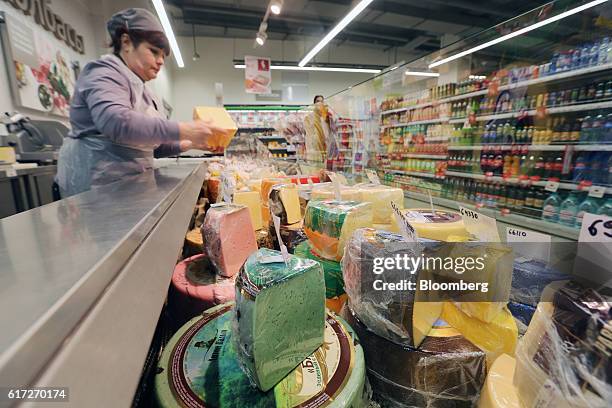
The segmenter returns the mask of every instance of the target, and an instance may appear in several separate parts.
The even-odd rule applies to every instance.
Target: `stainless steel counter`
[[[181,164],[166,167],[13,216],[0,221],[0,386],[24,386],[35,383],[41,385],[51,381],[67,381],[53,386],[71,386],[71,406],[91,397],[79,381],[100,380],[94,371],[104,372],[103,360],[132,357],[123,354],[130,342],[138,341],[138,349],[150,342],[171,276],[191,214],[204,178],[205,165]],[[126,330],[130,323],[144,319],[148,322],[137,332],[113,333],[89,351],[95,355],[88,361],[86,348],[74,353],[85,344],[91,346],[85,339],[93,333],[91,324],[115,324],[110,330]],[[127,382],[126,391],[118,393],[124,403],[139,378],[125,378],[105,379],[110,383]],[[119,289],[128,291],[130,296],[112,298],[117,292],[118,281],[130,281],[129,286],[121,284]],[[135,262],[146,250],[149,270],[142,270],[143,263]],[[91,385],[105,393],[110,391],[99,383]],[[132,371],[138,373],[138,355]],[[146,354],[146,346],[142,352],[140,368]],[[86,371],[87,361],[95,364]],[[95,320],[106,314],[105,321]]]

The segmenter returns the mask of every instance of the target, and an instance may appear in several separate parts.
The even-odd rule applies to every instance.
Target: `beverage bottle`
[[[605,84],[602,80],[602,82],[597,83],[595,93],[595,98],[597,99],[601,99],[604,97],[605,89]]]
[[[560,196],[556,193],[552,193],[546,200],[544,200],[543,204],[542,219],[547,221],[554,222],[558,222],[559,218],[559,214],[561,202]]]
[[[581,121],[576,119],[572,125],[570,136],[570,141],[573,143],[578,143],[580,139],[581,127]]]
[[[603,132],[605,124],[605,119],[600,112],[593,120],[591,125],[590,134],[590,143],[598,143],[602,140],[601,136]]]
[[[518,177],[520,172],[520,162],[521,164],[520,157],[520,152],[517,147],[517,149],[513,149],[512,158],[511,178],[512,177]]]
[[[587,94],[586,99],[587,101],[591,101],[595,100],[596,96],[596,84],[594,83],[592,83],[588,85],[587,90]]]
[[[544,200],[546,199],[546,195],[542,189],[538,189],[535,191],[534,200],[534,217],[536,217],[540,218],[542,215],[542,211]]]
[[[475,201],[475,197],[476,183],[474,180],[471,180],[469,184],[468,195],[467,199],[471,202],[473,202]]]
[[[576,191],[572,191],[569,195],[561,204],[559,212],[559,223],[570,227],[574,227],[576,223],[576,217],[578,210],[579,201],[578,196]]]
[[[494,184],[493,193],[493,205],[496,209],[497,208],[501,207],[501,187],[499,183]]]
[[[498,205],[501,208],[505,208],[507,204],[507,188],[505,185],[501,185],[500,188],[499,200]]]
[[[493,173],[498,176],[501,176],[503,168],[503,159],[502,150],[498,148],[495,152],[495,155],[493,169]]]
[[[579,228],[582,224],[582,220],[585,213],[597,214],[600,206],[599,205],[598,200],[592,197],[587,197],[579,204],[576,218],[576,222],[575,226]]]
[[[583,86],[579,88],[578,100],[579,102],[586,101],[587,99],[587,94],[588,88],[587,86]]]
[[[564,154],[562,153],[556,153],[555,156],[553,170],[553,177],[557,179],[561,180],[562,176],[563,168]]]
[[[602,65],[606,64],[609,60],[609,56],[608,56],[610,45],[610,41],[609,37],[604,37],[600,45],[598,59],[598,65]]]
[[[602,143],[612,143],[612,112],[607,115],[601,140]]]
[[[604,98],[611,98],[612,96],[612,80],[609,80],[606,85],[604,94]],[[611,48],[612,50],[612,45]]]
[[[543,154],[540,152],[538,152],[537,157],[535,164],[534,171],[533,175],[537,177],[542,178],[544,177],[544,171],[545,163]]]
[[[531,177],[537,175],[536,172],[536,161],[537,161],[535,152],[531,152],[527,160],[527,175]]]
[[[525,199],[525,207],[524,211],[525,215],[532,216],[534,215],[534,208],[535,193],[535,189],[536,188],[532,187],[526,190]]]
[[[518,187],[517,189],[515,201],[515,211],[519,213],[523,213],[525,209],[524,207],[525,205],[525,189],[522,187]]]
[[[486,207],[493,208],[494,206],[494,187],[492,183],[488,183],[486,189]]]
[[[520,163],[519,176],[528,176],[529,174],[529,165],[527,153],[529,152],[525,149],[521,152]]]
[[[551,59],[550,64],[549,73],[552,74],[556,73],[558,69],[557,64],[558,66],[559,55],[558,53],[554,53]],[[590,60],[589,58],[589,62],[590,64]]]
[[[585,43],[582,48],[581,51],[581,62],[580,66],[583,68],[589,66],[590,62],[590,52],[591,46],[587,43]]]
[[[597,214],[605,215],[611,217],[612,217],[612,198],[608,198],[603,205],[599,207]]]
[[[502,173],[504,176],[509,177],[511,176],[512,164],[512,158],[511,154],[506,154],[504,157],[504,161]]]
[[[609,153],[605,152],[594,152],[589,156],[590,162],[586,164],[588,165],[587,174],[587,181],[591,181],[594,183],[606,183],[607,177],[604,178],[604,172],[607,173],[609,169],[608,166]]]
[[[472,156],[472,160],[470,168],[470,172],[477,174],[480,172],[480,159],[475,152]]]
[[[494,172],[495,170],[496,163],[495,162],[495,157],[494,150],[490,150],[488,155],[487,156],[487,164],[488,172]]]
[[[595,41],[592,46],[590,52],[590,60],[589,65],[591,66],[595,66],[598,64],[599,60],[599,51],[600,45],[599,41]]]
[[[578,48],[574,49],[572,54],[571,61],[571,70],[576,69],[580,67],[581,61],[580,63],[581,57],[581,47],[576,47]]]
[[[516,199],[516,188],[511,186],[509,186],[507,190],[507,192],[506,207],[512,211],[516,210],[515,209]]]
[[[583,118],[581,125],[580,138],[580,142],[583,143],[589,143],[590,141],[590,134],[592,122],[591,116],[587,116]]]
[[[525,143],[530,144],[532,144],[535,136],[535,128],[534,126],[530,126],[528,129],[527,136]]]

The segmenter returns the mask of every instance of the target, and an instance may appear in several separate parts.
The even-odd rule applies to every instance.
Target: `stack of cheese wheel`
[[[460,242],[467,241],[469,236],[460,214],[455,212],[443,210],[436,210],[433,214],[431,209],[407,209],[402,211],[409,220],[416,231],[419,237],[435,240],[449,242]],[[394,231],[399,231],[397,223],[396,217],[392,217],[392,222],[394,226]]]
[[[516,360],[512,357],[502,353],[495,361],[489,370],[485,384],[482,391],[480,399],[478,403],[478,408],[521,408],[516,388],[513,384],[513,380],[516,364]]]
[[[234,278],[225,278],[216,274],[205,255],[200,254],[184,260],[176,265],[172,278],[172,284],[169,302],[171,312],[177,321],[184,322],[210,308],[234,300],[235,295],[234,286]]]
[[[328,308],[338,313],[339,313],[347,298],[344,288],[344,283],[342,275],[342,270],[341,263],[336,261],[324,259],[317,255],[308,241],[304,241],[295,248],[294,255],[302,258],[316,260],[322,265],[325,277],[326,293],[326,304]]]
[[[365,365],[363,353],[360,343],[352,329],[338,317],[328,314],[325,323],[324,344],[279,383],[267,392],[263,392],[251,385],[249,379],[240,366],[234,345],[232,324],[233,306],[229,304],[210,309],[201,316],[193,319],[179,330],[166,347],[160,361],[155,379],[155,393],[158,404],[164,408],[185,407],[312,407],[361,407],[365,380]]]

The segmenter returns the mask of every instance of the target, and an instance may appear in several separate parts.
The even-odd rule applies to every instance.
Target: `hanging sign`
[[[257,94],[271,94],[272,90],[271,86],[272,82],[271,77],[271,62],[270,58],[266,58],[251,56],[245,56],[245,89],[246,93]]]

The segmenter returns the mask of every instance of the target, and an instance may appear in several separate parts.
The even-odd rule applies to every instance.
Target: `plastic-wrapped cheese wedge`
[[[263,228],[262,211],[261,200],[259,191],[239,191],[234,193],[233,200],[234,204],[242,205],[246,206],[249,210],[250,215],[252,224],[254,230],[259,230]]]
[[[266,249],[260,249],[249,257],[243,265],[236,281],[236,343],[238,355],[248,375],[263,392],[271,389],[323,343],[325,311],[325,285],[323,271],[319,263],[289,255],[288,265],[284,263],[280,252]]]
[[[296,247],[307,240],[303,227],[303,222],[302,221],[289,225],[280,225],[280,236],[289,253],[294,254]],[[280,247],[273,223],[270,222],[269,233],[273,243],[273,249],[280,250]]]
[[[220,178],[218,177],[210,177],[207,181],[207,197],[210,203],[215,203],[217,202],[220,189]]]
[[[469,236],[460,214],[455,212],[443,210],[436,210],[434,215],[430,209],[406,209],[402,211],[409,219],[411,224],[415,229],[419,237],[435,240],[449,242],[458,242],[467,241]],[[392,217],[392,222],[394,225],[394,232],[399,230],[398,227],[396,217]]]
[[[368,377],[374,393],[374,400],[383,400],[385,407],[472,407],[477,400],[486,376],[486,358],[483,352],[444,322],[438,321],[418,349],[399,345],[377,335],[367,327],[349,307],[344,307],[342,315],[358,335],[366,357]]]
[[[537,308],[526,334],[519,343],[516,354],[517,363],[514,381],[522,406],[587,407],[608,407],[612,398],[612,360],[610,356],[612,349],[612,326],[610,312],[612,302],[592,289],[585,288],[573,281],[562,284],[554,283],[548,286],[544,293],[549,293],[554,302],[540,302]]]
[[[513,384],[513,380],[516,364],[516,360],[512,357],[502,353],[495,361],[489,370],[483,390],[478,404],[478,408],[521,408],[518,397],[517,391]]]
[[[467,339],[486,352],[489,365],[493,363],[498,356],[504,353],[514,356],[518,335],[518,330],[515,320],[507,309],[504,309],[498,313],[497,317],[489,323],[485,323],[478,319],[469,316],[464,313],[452,302],[444,302],[441,318],[447,322]]]
[[[341,201],[329,200],[317,201],[313,200],[308,203],[304,220],[304,230],[316,252],[323,258],[339,261],[343,256],[345,244],[356,229],[371,226],[372,222],[372,209],[370,203],[360,203],[352,201]]]
[[[419,270],[414,273],[410,270],[396,267],[382,269],[382,265],[376,265],[376,259],[393,259],[400,257],[418,258],[421,252],[418,244],[408,242],[400,235],[368,228],[355,230],[347,244],[342,262],[345,287],[354,311],[370,330],[382,337],[407,346],[418,347],[430,331],[433,325],[440,316],[443,303],[431,301],[429,292],[418,290],[410,290],[406,287],[402,289],[382,285],[413,282],[415,286],[418,281],[425,278],[423,271]]]
[[[215,273],[209,261],[205,255],[201,254],[185,259],[176,265],[172,278],[172,288],[169,299],[169,307],[174,317],[180,322],[185,322],[203,311],[212,307],[235,300],[234,278],[225,278]]]
[[[262,229],[255,232],[257,243],[258,248],[264,248],[273,249],[275,248],[273,238],[272,240],[272,235],[269,230],[265,229]]]
[[[345,293],[344,284],[342,273],[342,264],[339,262],[322,258],[313,252],[313,248],[307,240],[298,245],[295,249],[294,255],[298,257],[317,261],[322,265],[324,272],[326,291],[326,298],[329,299],[337,297]]]
[[[393,211],[391,207],[391,202],[394,202],[400,209],[404,207],[404,193],[402,189],[383,185],[367,184],[359,185],[360,201],[371,203],[373,208],[373,223],[387,224],[392,222],[393,217]]]
[[[311,194],[311,200],[322,200],[335,199],[336,195],[335,188],[332,183],[320,183],[313,188]],[[361,195],[359,189],[351,187],[345,186],[341,186],[340,189],[341,200],[346,201],[361,201]]]
[[[200,229],[195,229],[188,232],[185,237],[185,243],[184,254],[191,256],[204,253],[204,243],[201,231]]]
[[[195,107],[193,111],[193,119],[207,121],[219,130],[215,132],[207,138],[207,144],[211,147],[218,147],[223,148],[227,147],[237,131],[237,126],[228,113],[224,108],[216,107]]]
[[[274,185],[286,183],[286,179],[278,177],[274,177],[272,178],[268,178],[262,179],[260,192],[261,196],[262,208],[262,218],[265,225],[267,225],[270,221],[270,214],[269,199],[271,190]]]
[[[257,244],[255,234],[251,222],[250,214],[247,207],[233,204],[222,203],[211,206],[208,211],[202,229],[202,233],[205,243],[206,252],[220,275],[230,277],[235,275],[249,255],[257,250]]]
[[[325,407],[334,408],[361,407],[365,380],[365,365],[363,351],[358,338],[350,327],[338,317],[328,314],[325,322],[324,345],[311,354],[277,385],[267,392],[263,392],[251,385],[249,380],[240,367],[234,346],[232,323],[233,310],[231,304],[216,307],[205,312],[185,325],[175,334],[166,347],[160,360],[155,378],[155,394],[157,402],[162,408],[196,407],[214,407],[219,408],[242,407],[290,408],[299,407],[321,408]]]
[[[281,223],[285,225],[294,224],[302,221],[300,202],[297,185],[289,183],[290,184],[278,184],[273,186],[269,194],[269,199],[268,204],[273,214],[281,218]]]

